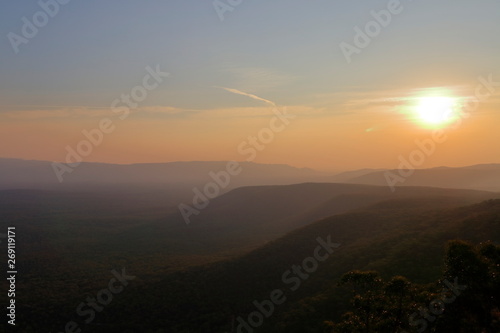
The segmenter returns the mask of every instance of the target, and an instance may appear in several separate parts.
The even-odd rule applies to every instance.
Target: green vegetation
[[[443,276],[433,284],[424,285],[411,283],[403,276],[396,276],[384,282],[376,272],[363,272],[355,271],[345,274],[340,281],[339,285],[350,285],[352,289],[351,311],[345,313],[338,322],[325,321],[325,332],[337,333],[392,332],[448,332],[452,333],[495,332],[500,331],[500,265],[500,246],[487,242],[475,247],[469,243],[461,241],[451,241],[448,245]]]

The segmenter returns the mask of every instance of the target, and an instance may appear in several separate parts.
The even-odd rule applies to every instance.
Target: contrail
[[[236,89],[228,88],[224,87],[220,87],[216,86],[218,88],[220,88],[232,93],[241,95],[249,97],[253,99],[258,100],[264,102],[273,106],[275,106],[277,105],[273,102],[265,99],[258,96],[240,91]]]

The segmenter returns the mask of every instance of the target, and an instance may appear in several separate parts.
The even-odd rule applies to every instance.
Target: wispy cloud
[[[271,105],[271,106],[275,106],[277,105],[273,102],[255,95],[253,94],[246,93],[236,89],[223,87],[217,87],[216,85],[216,88],[224,89],[225,90],[232,93],[244,96],[246,96],[255,100],[261,101]]]

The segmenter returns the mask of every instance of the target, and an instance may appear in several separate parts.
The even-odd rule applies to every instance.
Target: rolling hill
[[[343,290],[337,287],[340,276],[351,270],[378,270],[384,278],[400,274],[419,283],[430,283],[439,277],[443,268],[444,249],[448,240],[459,238],[474,242],[500,241],[500,200],[492,200],[470,206],[451,209],[436,209],[434,200],[430,198],[392,200],[374,205],[369,208],[327,218],[292,232],[282,238],[239,258],[209,266],[196,268],[170,275],[153,286],[139,283],[119,301],[118,305],[103,317],[98,326],[93,326],[95,332],[119,332],[126,329],[131,332],[229,332],[236,329],[235,318],[245,318],[258,308],[255,302],[262,304],[270,298],[273,290],[283,290],[285,301],[274,307],[273,312],[255,332],[320,332],[324,320],[336,320],[345,311],[349,309],[347,296]],[[295,283],[291,282],[289,271],[295,264],[306,268],[305,259],[312,257],[318,242],[318,237],[340,244],[325,261],[299,279],[297,273]],[[135,324],[140,316],[142,321],[140,325]],[[140,314],[134,311],[141,309]]]
[[[220,332],[227,329],[233,315],[246,315],[251,309],[253,300],[269,296],[269,292],[283,285],[280,277],[286,269],[308,257],[317,245],[317,237],[331,238],[342,245],[290,299],[266,325],[273,325],[299,304],[300,300],[330,287],[330,283],[348,270],[369,268],[381,271],[384,275],[403,274],[418,281],[426,281],[438,274],[444,241],[451,238],[463,237],[475,240],[496,239],[497,204],[485,204],[462,208],[457,207],[499,197],[497,193],[479,191],[416,187],[405,187],[393,193],[386,187],[346,184],[305,183],[281,186],[256,186],[235,189],[213,200],[189,226],[179,218],[176,207],[169,209],[162,205],[162,200],[149,192],[90,192],[13,190],[0,192],[1,226],[16,224],[19,235],[19,252],[22,257],[23,284],[37,292],[20,295],[19,302],[28,306],[21,309],[20,321],[38,323],[42,327],[54,330],[74,316],[74,307],[89,295],[99,290],[108,282],[110,269],[123,267],[138,277],[133,288],[115,301],[89,329],[94,332],[120,332],[133,328],[132,332],[194,332]],[[131,321],[148,323],[142,327],[134,326]],[[36,314],[30,311],[31,307],[40,309]],[[345,309],[333,307],[335,313]]]
[[[218,173],[227,169],[228,161],[200,162],[183,162],[132,164],[112,164],[83,162],[72,170],[61,175],[61,183],[54,170],[51,162],[0,158],[0,189],[76,189],[136,186],[145,187],[168,187],[176,190],[191,191],[193,186],[200,186],[213,181],[210,172]],[[260,164],[249,162],[240,162],[238,167],[242,169],[239,174],[232,177],[226,190],[241,186],[254,185],[270,185],[289,184],[315,180],[326,175],[320,172],[304,168],[296,168],[286,165]]]
[[[442,167],[427,169],[416,169],[412,176],[405,178],[404,183],[398,183],[399,186],[429,186],[447,188],[451,188],[474,189],[492,191],[500,191],[500,164],[482,164],[472,166],[456,168]],[[377,185],[382,186],[387,186],[386,172],[390,172],[396,175],[400,174],[398,170],[387,170],[385,171],[377,171],[365,173],[361,175],[357,175],[348,179],[344,178],[344,182],[349,183]]]

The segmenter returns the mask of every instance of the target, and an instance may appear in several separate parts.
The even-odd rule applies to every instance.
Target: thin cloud
[[[232,93],[244,96],[246,96],[255,100],[261,101],[271,105],[274,106],[276,106],[277,105],[273,102],[260,97],[255,95],[243,92],[239,90],[230,88],[222,87],[217,87],[216,85],[216,88],[224,89],[225,90]]]

